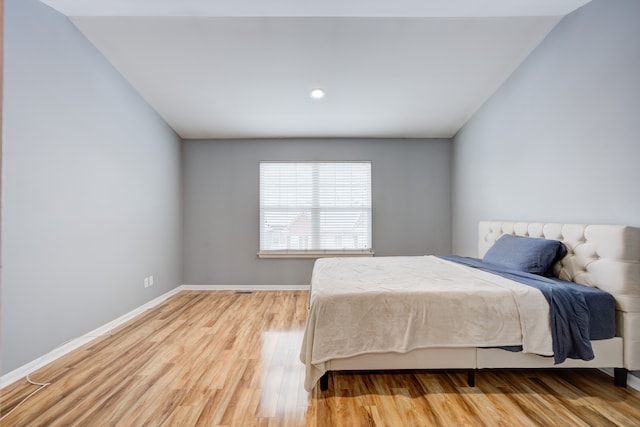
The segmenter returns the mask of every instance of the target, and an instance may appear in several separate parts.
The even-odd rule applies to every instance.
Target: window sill
[[[374,256],[374,251],[342,251],[336,250],[334,251],[302,251],[298,252],[286,251],[261,251],[257,253],[258,257],[267,259],[282,258],[304,258],[311,259],[333,257],[370,257]]]

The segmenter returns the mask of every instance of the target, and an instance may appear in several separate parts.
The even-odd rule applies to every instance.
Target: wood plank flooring
[[[611,378],[596,370],[553,371],[509,370],[477,371],[475,387],[468,387],[464,371],[406,371],[371,373],[334,373],[330,375],[328,392],[320,392],[317,386],[310,394],[303,390],[304,368],[298,357],[307,310],[308,292],[261,291],[252,293],[185,291],[113,331],[111,336],[99,338],[32,374],[32,380],[51,383],[0,422],[0,426],[429,426],[640,426],[640,391],[615,387]],[[6,414],[36,387],[22,380],[0,391],[0,414]]]

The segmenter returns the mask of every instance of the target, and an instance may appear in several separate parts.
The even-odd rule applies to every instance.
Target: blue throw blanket
[[[568,358],[575,359],[592,360],[594,355],[590,340],[589,309],[583,295],[571,286],[562,286],[562,281],[520,271],[507,269],[485,263],[478,259],[462,257],[452,255],[440,257],[444,259],[492,273],[539,289],[549,303],[552,339],[555,365],[561,363]]]

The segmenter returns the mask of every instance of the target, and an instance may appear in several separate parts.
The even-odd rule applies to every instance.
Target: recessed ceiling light
[[[324,98],[325,94],[325,93],[322,89],[318,88],[315,88],[317,89],[313,89],[310,93],[310,96],[314,99],[320,99]]]

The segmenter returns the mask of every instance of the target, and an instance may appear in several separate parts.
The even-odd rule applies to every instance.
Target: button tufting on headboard
[[[479,257],[482,258],[486,252],[502,234],[510,234],[560,240],[567,247],[567,255],[553,267],[553,273],[560,278],[589,286],[601,288],[615,295],[619,310],[634,312],[640,312],[640,228],[617,225],[597,225],[573,224],[484,221],[479,223],[479,239],[478,243]]]
[[[567,248],[567,255],[553,267],[553,273],[562,279],[600,288],[612,294],[616,298],[617,318],[617,335],[624,338],[624,368],[631,370],[640,370],[640,228],[616,225],[602,225],[508,222],[479,222],[478,256],[483,257],[486,252],[502,234],[531,235],[562,241]]]

